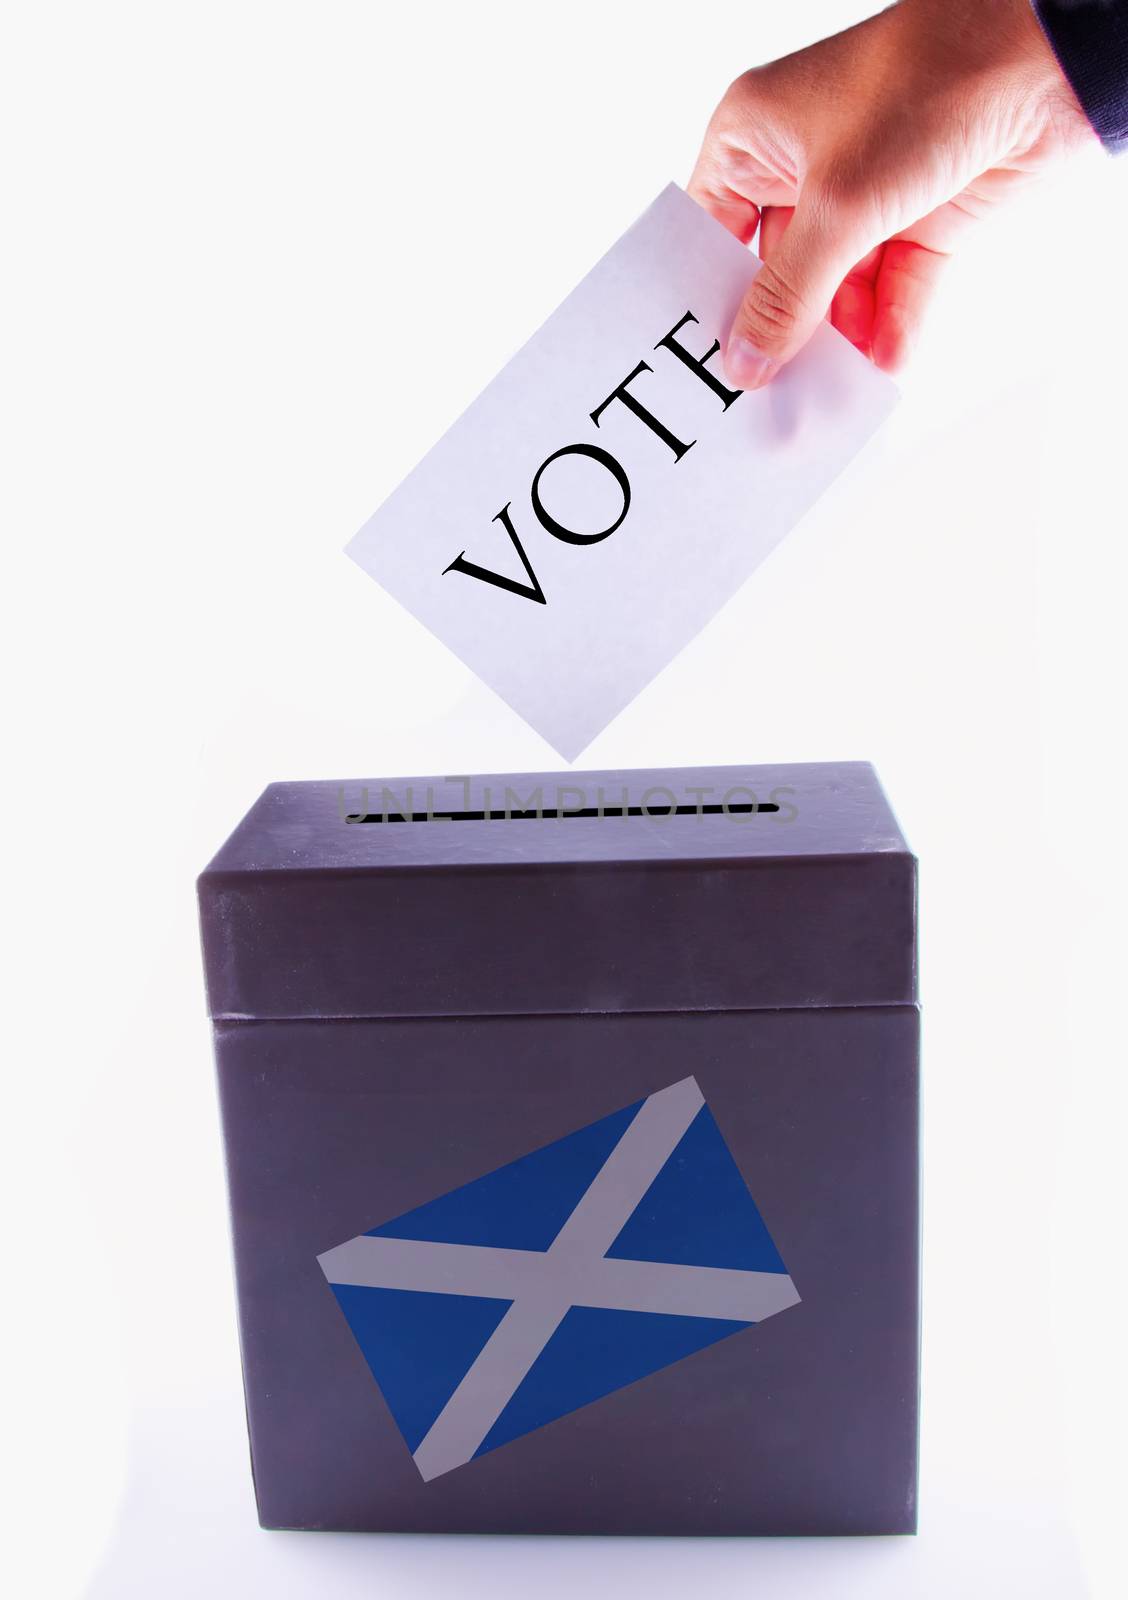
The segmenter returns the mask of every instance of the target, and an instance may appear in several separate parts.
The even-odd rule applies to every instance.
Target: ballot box
[[[267,788],[198,880],[203,947],[222,1110],[251,1459],[260,1521],[278,1529],[762,1535],[908,1533],[915,1529],[918,1396],[918,1017],[916,979],[916,864],[869,764],[839,764],[280,783]]]

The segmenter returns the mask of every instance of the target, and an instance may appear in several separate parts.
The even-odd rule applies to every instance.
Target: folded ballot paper
[[[349,554],[570,761],[706,624],[854,456],[895,404],[896,388],[827,323],[766,390],[746,394],[727,387],[718,350],[759,261],[672,183],[590,272],[362,528],[348,547]]]

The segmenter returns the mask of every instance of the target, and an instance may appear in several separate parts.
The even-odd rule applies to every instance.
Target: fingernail
[[[733,335],[729,340],[724,357],[724,368],[729,381],[742,390],[755,390],[765,385],[774,375],[780,363],[767,356],[745,337]]]

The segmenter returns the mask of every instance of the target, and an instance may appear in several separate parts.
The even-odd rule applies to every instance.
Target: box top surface
[[[908,850],[871,765],[847,762],[775,766],[627,770],[278,783],[268,786],[209,865],[207,873],[373,871],[663,861],[703,862],[822,855],[864,855]]]
[[[822,765],[510,775],[356,783],[283,783],[269,787],[199,879],[201,922],[211,1015],[226,1020],[293,1020],[351,1017],[426,1017],[903,1004],[915,1002],[915,865],[871,767],[860,762]]]

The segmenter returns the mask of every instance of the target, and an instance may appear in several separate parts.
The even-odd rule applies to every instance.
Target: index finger
[[[749,244],[757,231],[760,219],[759,207],[725,183],[703,149],[687,187],[690,196],[745,245]]]

